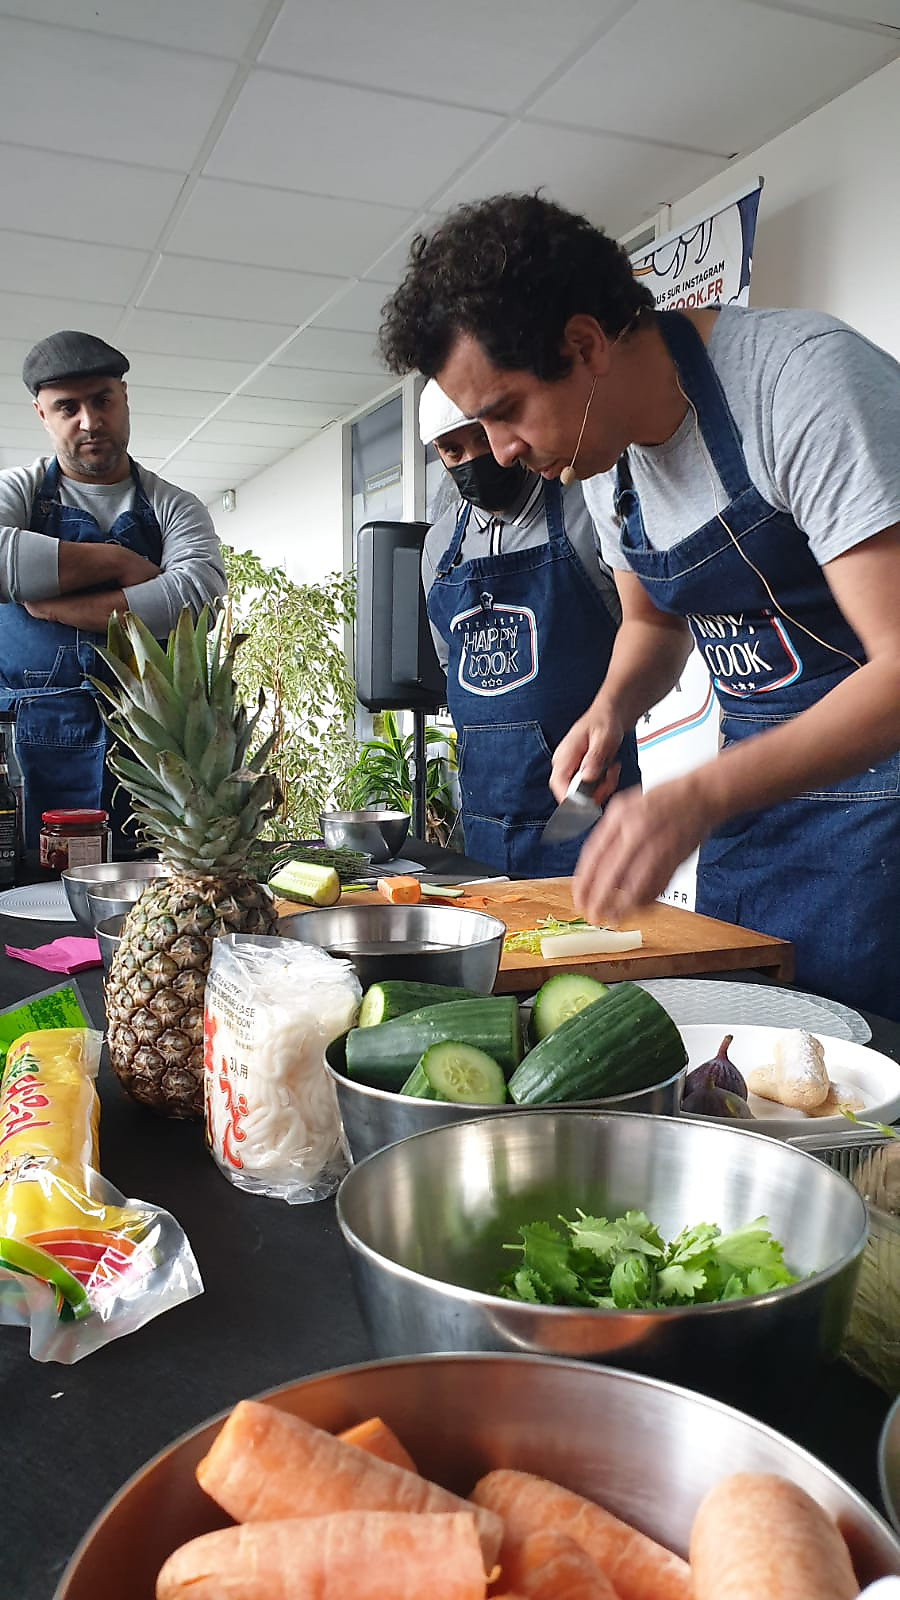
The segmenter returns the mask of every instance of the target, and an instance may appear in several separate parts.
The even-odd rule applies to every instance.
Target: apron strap
[[[448,546],[436,569],[436,578],[442,578],[446,576],[458,557],[468,524],[472,508],[470,503],[463,500],[458,514],[454,533]]]
[[[689,319],[678,311],[658,313],[658,323],[665,343],[674,362],[683,391],[696,410],[701,435],[731,503],[753,486],[748,472],[741,439],[718,376],[701,337]]]

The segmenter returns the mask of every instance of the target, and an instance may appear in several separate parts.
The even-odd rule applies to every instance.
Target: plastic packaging
[[[334,1191],[348,1167],[335,1091],[324,1067],[325,1047],[354,1023],[361,999],[361,987],[349,963],[334,958],[318,948],[275,936],[227,935],[215,940],[205,995],[204,1038],[206,1131],[208,1146],[222,1173],[236,1186],[295,1204],[322,1199]]]
[[[169,1213],[149,1204],[125,1198],[97,1172],[100,1105],[95,1084],[103,1035],[89,1028],[39,1029],[16,1039],[9,1047],[0,1075],[0,1322],[30,1327],[30,1353],[35,1359],[69,1364],[203,1290],[198,1270],[185,1234]]]

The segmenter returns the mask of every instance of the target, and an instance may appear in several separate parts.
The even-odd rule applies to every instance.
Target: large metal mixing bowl
[[[900,1571],[900,1543],[873,1509],[842,1479],[793,1442],[748,1416],[683,1389],[612,1369],[508,1355],[449,1355],[367,1364],[315,1376],[269,1392],[265,1399],[332,1432],[377,1414],[397,1432],[424,1474],[465,1495],[488,1469],[510,1466],[545,1476],[600,1502],[684,1556],[687,1552],[691,1522],[702,1497],[721,1477],[737,1471],[775,1473],[797,1483],[837,1520],[849,1547],[860,1585]],[[153,1600],[156,1574],[166,1557],[180,1544],[229,1520],[199,1488],[193,1471],[219,1429],[219,1418],[186,1435],[129,1481],[89,1530],[60,1581],[54,1600],[121,1600],[126,1573],[128,1600]]]
[[[358,1162],[387,1145],[430,1129],[450,1123],[495,1115],[520,1114],[524,1109],[511,1102],[494,1107],[477,1106],[419,1099],[370,1087],[349,1077],[346,1072],[346,1034],[328,1046],[325,1059],[326,1069],[334,1083],[345,1135],[353,1160]],[[676,1075],[655,1086],[603,1100],[580,1102],[581,1106],[665,1115],[678,1115],[687,1069],[686,1065]]]
[[[98,921],[94,931],[98,942],[105,975],[109,973],[113,957],[119,945],[122,925],[125,919],[125,914],[121,914]]]
[[[88,887],[87,898],[92,918],[92,924],[95,930],[98,922],[105,921],[113,917],[126,915],[144,892],[151,880],[147,878],[123,878],[115,883],[94,888]]]
[[[499,919],[473,910],[428,904],[394,905],[378,904],[337,906],[289,915],[279,920],[278,934],[325,948],[331,955],[348,958],[364,988],[381,980],[402,979],[469,988],[480,993],[490,993],[497,975],[506,927]]]
[[[513,1350],[603,1360],[649,1372],[757,1408],[762,1393],[776,1406],[779,1387],[795,1392],[803,1381],[814,1382],[819,1360],[836,1355],[847,1319],[867,1230],[865,1203],[845,1178],[808,1155],[758,1134],[671,1118],[570,1109],[528,1111],[439,1127],[381,1150],[350,1170],[337,1195],[338,1219],[348,1247],[358,1300],[378,1355],[457,1350]],[[667,1239],[703,1220],[730,1231],[764,1214],[799,1282],[771,1294],[723,1303],[648,1311],[534,1305],[501,1298],[495,1289],[516,1258],[503,1249],[525,1222],[575,1217],[577,1209],[610,1219],[632,1208],[644,1210]]]
[[[374,809],[340,810],[320,814],[320,826],[325,843],[332,848],[342,847],[369,853],[373,863],[378,864],[389,861],[398,855],[408,836],[410,821],[409,813]]]
[[[100,863],[71,867],[62,871],[61,878],[69,905],[77,921],[86,928],[94,928],[95,917],[88,900],[88,892],[113,892],[122,881],[147,881],[166,874],[166,868],[157,860],[131,860]]]

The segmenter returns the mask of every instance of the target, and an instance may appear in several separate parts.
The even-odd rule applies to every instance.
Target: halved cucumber
[[[488,1053],[505,1071],[511,1074],[522,1058],[521,1021],[516,997],[510,995],[458,1000],[426,1006],[375,1026],[352,1028],[346,1037],[346,1074],[357,1081],[392,1092],[399,1092],[417,1063],[431,1046],[450,1040],[461,1040]]]
[[[380,1024],[428,1005],[459,999],[477,999],[481,997],[477,992],[460,987],[446,986],[411,980],[384,980],[370,986],[364,994],[358,1018],[358,1026],[367,1027]]]
[[[402,1086],[399,1092],[403,1096],[434,1101],[445,1099],[433,1087],[420,1060],[413,1069],[406,1081]]]
[[[496,1060],[484,1051],[461,1041],[449,1040],[433,1045],[425,1051],[419,1064],[432,1087],[442,1099],[455,1103],[482,1105],[497,1105],[507,1101],[506,1083],[502,1069]]]
[[[531,1014],[531,1032],[537,1042],[554,1031],[560,1024],[609,992],[607,986],[601,982],[583,974],[573,973],[559,973],[547,980],[535,996]]]
[[[321,907],[326,907],[335,904],[340,898],[341,888],[337,870],[332,866],[320,866],[294,860],[279,865],[278,870],[268,878],[269,886],[276,895],[298,903]]]

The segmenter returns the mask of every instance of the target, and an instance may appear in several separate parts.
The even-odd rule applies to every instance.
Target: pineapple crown
[[[203,607],[195,627],[189,607],[184,607],[164,649],[134,613],[110,616],[106,648],[97,650],[114,681],[90,680],[104,701],[100,712],[114,737],[132,751],[135,761],[115,749],[108,758],[111,769],[130,793],[142,836],[155,845],[168,865],[196,877],[241,871],[265,820],[273,814],[278,797],[277,780],[264,769],[276,736],[265,739],[249,759],[247,754],[264,705],[262,691],[253,717],[237,697],[232,661],[245,635],[235,635],[223,653],[225,613],[211,627],[208,609]]]

